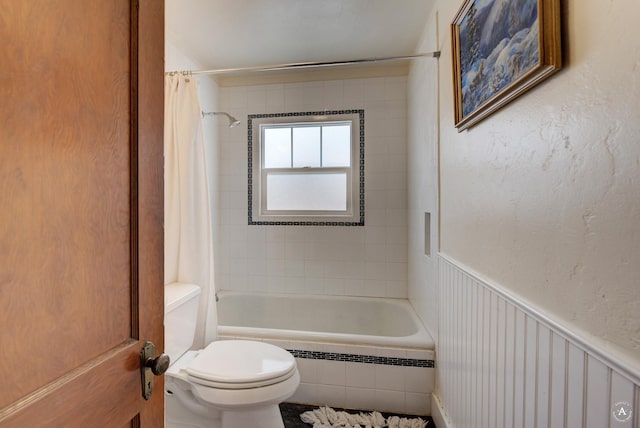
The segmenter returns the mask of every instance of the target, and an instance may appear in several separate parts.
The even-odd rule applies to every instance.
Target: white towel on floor
[[[420,418],[415,418],[411,419],[407,418],[401,418],[397,416],[392,416],[387,419],[387,426],[390,428],[424,428],[428,423]]]
[[[313,425],[313,428],[382,428],[386,427],[393,428],[425,428],[428,423],[420,418],[401,418],[397,416],[391,416],[387,420],[378,412],[351,414],[341,411],[337,411],[327,406],[305,412],[299,416],[304,423]]]

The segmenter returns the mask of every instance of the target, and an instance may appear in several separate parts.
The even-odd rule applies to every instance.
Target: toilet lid
[[[279,382],[292,376],[296,367],[295,359],[289,352],[276,346],[261,342],[242,340],[224,340],[213,342],[200,352],[186,368],[191,381],[204,385],[223,388],[249,388],[263,386]]]

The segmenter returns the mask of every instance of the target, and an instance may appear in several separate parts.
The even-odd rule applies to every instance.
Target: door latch
[[[167,370],[170,363],[170,359],[168,355],[163,353],[155,357],[155,346],[152,342],[146,341],[140,353],[140,363],[142,387],[143,398],[148,401],[152,394],[154,379],[154,375],[157,376],[163,375]]]

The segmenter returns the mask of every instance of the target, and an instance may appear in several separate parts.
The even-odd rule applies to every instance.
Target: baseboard
[[[436,428],[452,428],[452,425],[448,419],[446,418],[444,409],[439,399],[435,394],[431,394],[431,407],[432,417],[434,421]]]

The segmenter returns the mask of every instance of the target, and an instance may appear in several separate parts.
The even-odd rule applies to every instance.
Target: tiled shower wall
[[[407,114],[406,77],[385,77],[300,83],[220,87],[220,108],[243,121],[237,128],[223,128],[220,135],[219,210],[217,217],[218,237],[216,252],[216,280],[218,289],[407,298],[407,154],[406,119]],[[247,114],[320,111],[324,110],[365,109],[365,226],[247,226]]]
[[[499,288],[477,277],[446,257],[439,256],[439,278],[441,294],[440,329],[438,348],[438,396],[451,427],[490,428],[539,427],[629,428],[640,426],[640,378],[637,372],[621,363],[607,351],[575,335],[561,326],[547,319],[525,303],[501,292]]]

